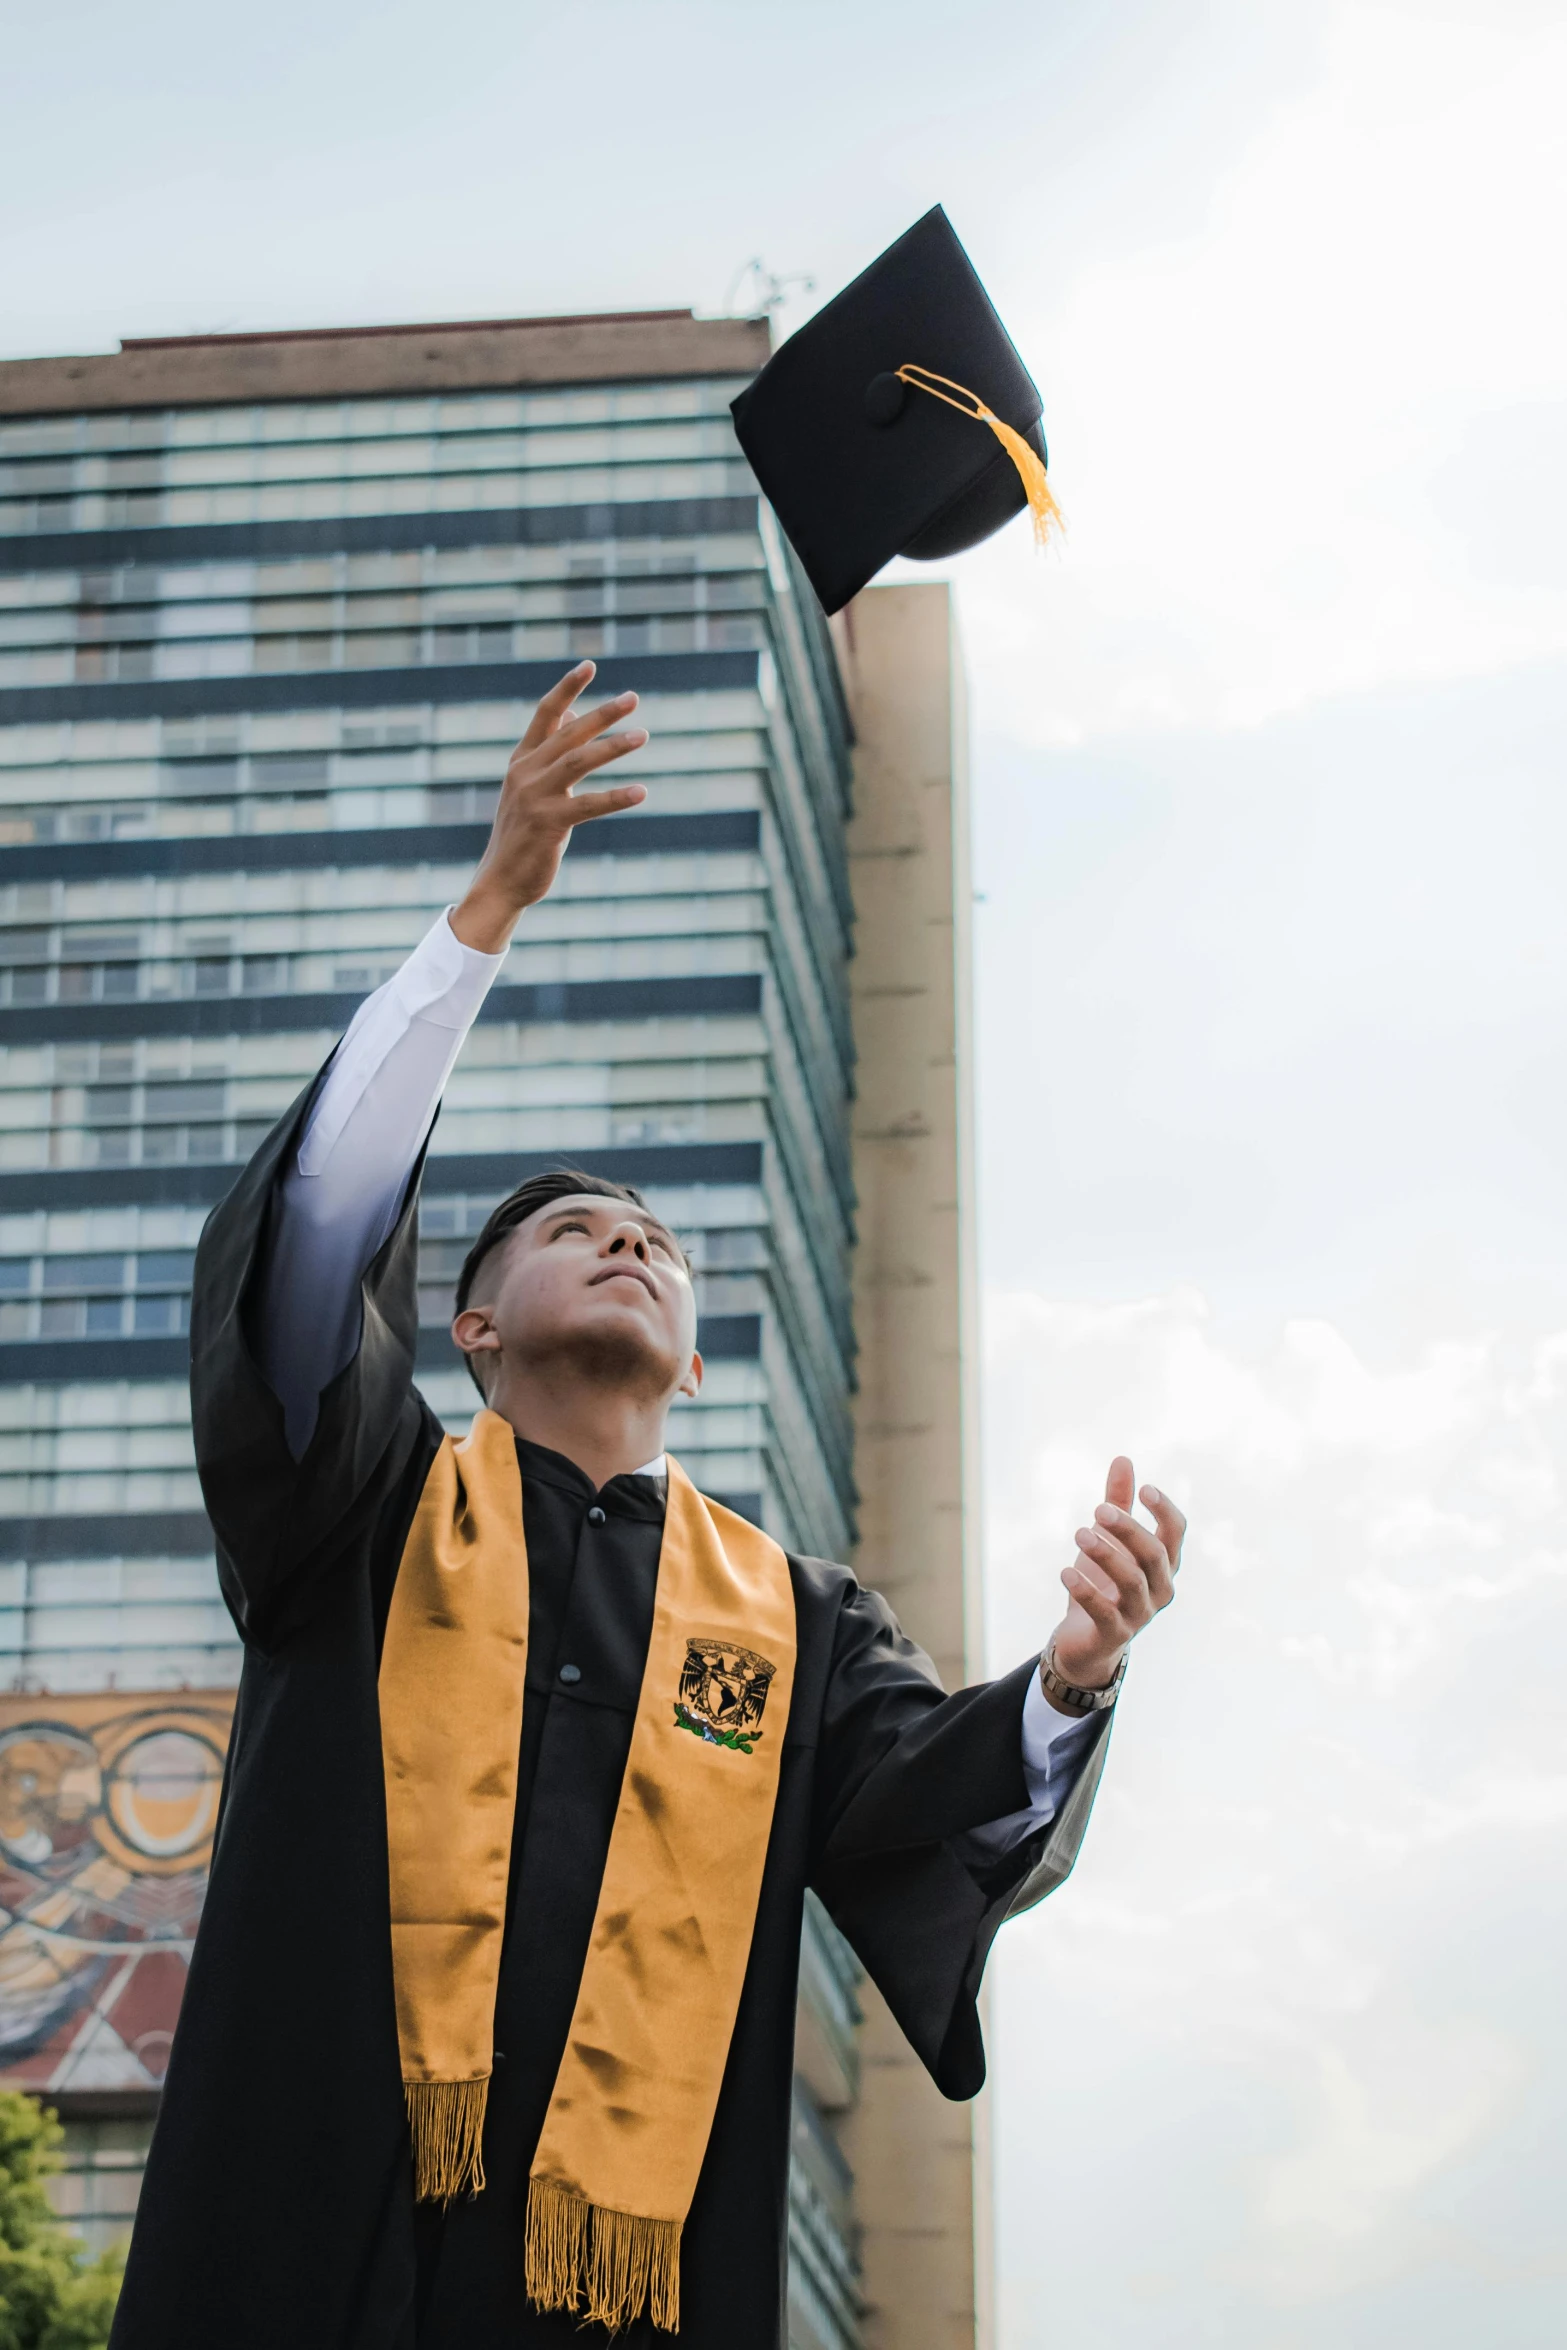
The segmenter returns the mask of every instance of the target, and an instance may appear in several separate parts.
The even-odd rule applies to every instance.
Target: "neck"
[[[517,1435],[570,1459],[599,1489],[616,1475],[636,1472],[664,1451],[668,1399],[662,1395],[650,1398],[585,1381],[573,1381],[556,1363],[547,1377],[530,1377],[527,1371],[504,1364],[488,1399],[489,1407],[510,1423]]]

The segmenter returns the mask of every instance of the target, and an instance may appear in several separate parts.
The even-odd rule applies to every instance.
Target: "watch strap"
[[[1070,1714],[1085,1716],[1108,1709],[1114,1705],[1125,1677],[1128,1659],[1124,1653],[1113,1680],[1102,1689],[1086,1689],[1066,1681],[1055,1669],[1053,1640],[1041,1658],[1039,1668],[1040,1685],[1045,1696],[1060,1709]]]

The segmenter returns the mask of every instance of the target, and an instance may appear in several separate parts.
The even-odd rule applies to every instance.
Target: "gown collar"
[[[667,1494],[667,1457],[662,1454],[640,1471],[618,1475],[596,1490],[589,1475],[566,1456],[518,1435],[516,1439],[519,1469],[524,1481],[539,1481],[565,1492],[584,1509],[596,1500],[606,1511],[618,1517],[662,1521]]]

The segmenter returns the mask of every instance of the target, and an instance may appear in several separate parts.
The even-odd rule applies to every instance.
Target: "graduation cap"
[[[1060,518],[1048,485],[1040,397],[942,208],[937,205],[780,347],[732,406],[738,440],[828,614],[837,611],[895,555],[937,561],[977,544],[1029,507],[1039,541]]]

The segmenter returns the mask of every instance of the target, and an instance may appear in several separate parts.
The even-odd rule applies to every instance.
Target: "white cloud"
[[[964,601],[989,721],[1023,740],[1065,743],[1111,732],[1249,725],[1317,698],[1506,669],[1567,649],[1567,468],[1567,312],[1559,293],[1557,249],[1567,206],[1567,27],[1546,12],[1354,3],[1331,11],[1320,79],[1262,122],[1222,175],[1199,229],[1095,263],[1056,291],[1012,296],[1020,342],[1039,362],[1069,540],[1060,559],[1036,560],[1022,531],[1005,534],[965,567]]]
[[[1358,2062],[1338,2046],[1320,2049],[1298,2099],[1296,2142],[1258,2165],[1253,2196],[1255,2247],[1239,2272],[1268,2299],[1311,2302],[1394,2274],[1401,2266],[1441,2253],[1437,2230],[1415,2212],[1420,2192],[1495,2123],[1522,2068],[1518,2050],[1501,2035],[1469,2023],[1449,2024],[1440,2031],[1407,2023],[1382,2032]]]
[[[1531,2190],[1494,2207],[1537,2136],[1567,2122],[1554,1948],[1535,1917],[1542,1883],[1555,1880],[1567,1794],[1567,1724],[1557,1694],[1567,1603],[1559,1438],[1561,1334],[1449,1336],[1378,1366],[1323,1322],[1284,1324],[1252,1351],[1221,1341],[1200,1293],[1097,1306],[1009,1290],[987,1301],[989,1564],[995,1660],[1009,1661],[1042,1639],[1061,1601],[1056,1579],[1116,1449],[1189,1507],[1193,1529],[1178,1602],[1140,1646],[1083,1864],[1067,1890],[1004,1935],[998,1962],[1006,2350],[1091,2338],[1103,2350],[1186,2343],[1319,2350],[1416,2336],[1432,2350],[1523,2338],[1557,2222]],[[1485,2241],[1488,2277],[1445,2281],[1466,2236]]]

